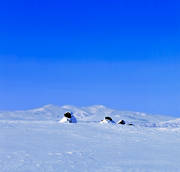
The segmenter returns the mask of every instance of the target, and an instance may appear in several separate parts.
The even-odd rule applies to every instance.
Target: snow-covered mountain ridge
[[[104,118],[106,116],[111,116],[116,122],[121,119],[125,120],[128,122],[140,125],[152,127],[154,126],[167,127],[176,127],[180,126],[180,119],[176,119],[173,117],[158,115],[152,115],[144,113],[138,112],[125,111],[121,111],[109,108],[102,105],[96,105],[84,107],[78,107],[70,105],[59,106],[55,105],[45,105],[45,106],[38,108],[29,110],[19,111],[0,111],[0,120],[9,120],[40,121],[48,121],[46,120],[56,121],[60,119],[66,111],[72,112],[77,119],[82,122],[97,122]]]

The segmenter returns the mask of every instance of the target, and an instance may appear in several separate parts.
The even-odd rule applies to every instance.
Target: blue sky
[[[134,1],[69,1],[9,1],[1,2],[0,12],[0,109],[4,110],[11,109],[27,109],[41,106],[45,104],[56,104],[60,105],[71,104],[79,106],[83,106],[95,104],[103,104],[110,107],[125,110],[141,111],[151,113],[171,114],[176,116],[180,115],[180,83],[179,79],[180,73],[180,52],[179,48],[180,42],[180,3],[177,1],[140,1],[142,0]]]

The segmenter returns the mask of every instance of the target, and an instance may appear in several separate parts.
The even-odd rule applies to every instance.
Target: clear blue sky
[[[83,106],[95,104],[103,104],[110,107],[125,110],[141,111],[151,113],[169,114],[173,115],[180,116],[180,11],[180,2],[172,0],[171,1],[155,0],[148,1],[138,0],[122,0],[112,1],[100,0],[82,1],[76,0],[56,1],[36,0],[12,1],[8,0],[0,3],[0,110],[28,109],[41,106],[47,104],[55,104],[59,105],[70,104],[79,106]]]

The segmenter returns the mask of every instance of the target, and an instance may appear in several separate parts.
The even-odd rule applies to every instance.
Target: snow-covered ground
[[[159,171],[164,172],[176,172],[180,171],[180,119],[176,119],[172,117],[153,115],[149,115],[137,112],[124,112],[111,109],[101,106],[93,106],[80,108],[72,106],[58,106],[48,105],[41,108],[26,111],[8,112],[0,112],[0,172],[7,172],[77,172],[122,172],[142,172],[140,171],[149,172]],[[78,124],[60,124],[58,121],[66,111],[72,111],[78,120]],[[129,123],[136,124],[133,126],[124,125],[100,124],[98,121],[104,118],[104,116],[110,116],[116,121],[123,119]]]

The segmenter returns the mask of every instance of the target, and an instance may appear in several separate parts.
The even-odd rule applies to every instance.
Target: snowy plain
[[[176,119],[172,117],[156,115],[150,115],[143,113],[136,112],[120,111],[108,108],[100,105],[86,107],[62,106],[47,105],[41,108],[24,111],[0,112],[0,171],[3,172],[112,172],[180,172],[180,119]],[[66,111],[72,111],[78,120],[78,124],[60,124],[58,122]],[[121,119],[134,124],[134,126],[124,125],[100,124],[99,121],[106,116],[111,116],[115,122]]]

